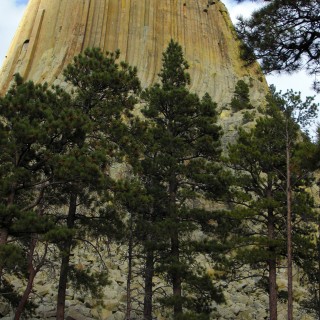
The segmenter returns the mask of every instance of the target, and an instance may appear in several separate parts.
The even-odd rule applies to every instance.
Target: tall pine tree
[[[70,276],[70,256],[74,241],[74,234],[84,222],[87,226],[103,229],[97,224],[87,223],[89,219],[79,212],[80,205],[89,209],[101,191],[108,192],[114,186],[108,173],[111,164],[117,159],[121,159],[119,148],[123,142],[126,130],[125,118],[130,116],[130,112],[133,108],[136,101],[136,95],[140,89],[140,83],[136,75],[136,69],[123,62],[118,64],[119,52],[103,54],[99,49],[87,49],[84,53],[74,58],[73,64],[69,65],[64,73],[66,81],[70,82],[74,88],[73,98],[70,107],[76,110],[85,120],[83,126],[76,127],[77,141],[72,141],[65,153],[58,157],[57,162],[62,164],[56,167],[56,179],[64,181],[61,190],[65,198],[68,209],[65,218],[65,225],[69,232],[65,238],[60,244],[61,252],[61,261],[57,308],[57,319],[64,319],[65,299],[68,276]],[[102,217],[111,210],[101,210],[100,223],[103,223]]]
[[[0,212],[1,220],[1,243],[0,247],[1,263],[1,273],[14,271],[19,277],[27,276],[27,286],[22,297],[15,302],[16,312],[15,319],[19,318],[26,304],[33,285],[33,280],[45,261],[45,249],[39,262],[34,259],[38,241],[46,235],[54,225],[53,221],[43,212],[46,206],[45,197],[53,183],[52,159],[63,149],[66,138],[70,139],[70,120],[73,116],[72,111],[64,108],[71,100],[69,95],[59,88],[49,89],[47,85],[35,85],[30,81],[25,83],[20,76],[16,74],[15,81],[12,87],[4,97],[0,99],[1,126],[1,143],[0,167],[1,179],[0,190],[1,208]],[[7,286],[5,277],[1,277],[2,285]],[[10,244],[6,241],[10,238]]]
[[[277,267],[281,266],[285,258],[290,259],[290,252],[286,249],[292,246],[293,240],[294,259],[298,264],[301,247],[299,243],[299,239],[307,245],[308,241],[303,240],[311,227],[302,222],[314,219],[312,196],[307,193],[306,187],[311,186],[310,169],[305,166],[301,160],[302,153],[304,156],[304,163],[309,155],[303,151],[314,148],[308,138],[299,131],[299,125],[292,119],[294,110],[289,111],[291,106],[289,102],[277,95],[269,95],[268,105],[264,115],[257,120],[256,127],[247,132],[241,129],[237,142],[228,148],[229,153],[227,164],[234,172],[234,188],[231,200],[234,205],[232,217],[241,221],[240,233],[235,240],[235,250],[239,261],[257,268],[267,267],[268,273],[268,284],[270,319],[277,320]],[[291,238],[291,220],[292,215],[294,219],[294,236]]]
[[[172,293],[161,299],[164,305],[172,307],[174,319],[182,319],[188,317],[193,313],[197,319],[209,317],[211,300],[222,301],[222,296],[205,271],[198,267],[196,262],[197,248],[192,238],[194,231],[200,230],[206,210],[200,206],[196,208],[194,204],[196,200],[204,200],[209,184],[213,195],[217,198],[223,193],[219,173],[221,169],[219,162],[221,150],[220,146],[221,128],[216,124],[217,116],[216,105],[206,93],[201,100],[196,94],[190,93],[187,87],[190,82],[190,78],[187,72],[188,65],[184,58],[181,46],[172,40],[163,55],[163,65],[159,75],[161,82],[146,90],[143,94],[144,105],[142,112],[145,118],[145,122],[141,124],[144,128],[136,137],[140,144],[141,156],[137,166],[133,165],[137,178],[153,201],[149,202],[149,208],[144,218],[151,229],[145,229],[143,246],[146,254],[145,296],[145,304],[149,303],[144,312],[145,319],[151,319],[152,287],[152,273],[162,274],[171,286]],[[154,242],[161,245],[158,249]]]

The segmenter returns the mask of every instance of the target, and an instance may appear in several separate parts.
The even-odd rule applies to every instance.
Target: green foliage
[[[15,309],[17,307],[21,298],[21,297],[15,290],[14,286],[4,279],[3,278],[1,282],[0,293],[1,297],[5,298],[5,300],[9,301],[11,306]],[[30,301],[28,301],[25,307],[24,316],[30,318],[35,313],[35,309],[38,307],[34,302]]]
[[[27,205],[26,200],[31,202],[30,197],[36,198],[37,194],[31,192],[44,181],[50,172],[50,168],[46,160],[50,160],[53,152],[60,147],[61,141],[59,135],[68,130],[66,123],[58,123],[57,119],[61,110],[63,103],[68,103],[70,100],[69,96],[59,90],[52,92],[48,89],[46,85],[34,85],[32,82],[24,83],[21,78],[17,75],[13,86],[4,97],[0,99],[0,116],[2,120],[0,126],[3,134],[1,140],[1,151],[0,160],[1,164],[0,171],[1,176],[0,197],[2,203],[6,203],[8,198],[14,195],[20,199],[19,204],[22,208]]]
[[[84,207],[90,208],[94,206],[98,216],[91,217],[78,214],[76,220],[87,226],[87,230],[98,236],[98,231],[104,232],[113,230],[107,227],[108,221],[114,219],[120,229],[120,220],[114,206],[109,204],[111,197],[110,190],[114,185],[114,181],[105,174],[113,162],[120,159],[122,151],[120,148],[125,140],[128,130],[124,118],[129,115],[137,100],[136,94],[140,91],[140,83],[136,75],[136,69],[123,62],[118,63],[119,52],[103,54],[100,49],[95,48],[85,50],[85,52],[74,58],[74,62],[68,66],[64,73],[66,81],[73,85],[72,100],[70,106],[76,114],[80,115],[82,121],[75,129],[77,140],[71,140],[67,151],[56,155],[55,162],[59,164],[55,169],[55,179],[66,182],[61,189],[62,193],[76,192]],[[68,201],[68,197],[64,200]]]
[[[12,270],[16,270],[17,272],[25,267],[26,263],[24,252],[22,247],[14,244],[5,244],[0,246],[0,259],[3,270],[8,270],[11,272],[15,272]]]
[[[74,237],[76,233],[76,230],[68,228],[68,227],[59,225],[52,228],[46,232],[46,233],[43,238],[44,240],[58,245],[63,246],[64,241],[65,241],[71,237]]]
[[[268,98],[269,103],[277,106],[284,115],[285,119],[291,120],[293,122],[292,125],[299,125],[301,130],[306,131],[308,126],[313,123],[314,120],[317,115],[319,104],[314,102],[315,98],[310,96],[306,97],[304,102],[301,97],[301,92],[296,92],[291,89],[284,93],[280,92],[276,92],[276,88],[273,86],[270,87],[271,92]]]
[[[64,72],[65,79],[73,85],[75,91],[77,104],[86,115],[87,113],[96,124],[101,126],[95,128],[104,131],[107,124],[119,120],[122,113],[128,115],[133,108],[136,101],[135,95],[140,91],[140,83],[137,77],[137,70],[124,62],[116,63],[119,58],[120,52],[108,53],[105,56],[99,48],[87,49],[83,53],[74,58],[74,62],[68,66]]]
[[[161,71],[159,75],[162,82],[163,88],[169,90],[175,88],[184,87],[190,83],[190,75],[186,71],[189,67],[187,62],[184,58],[182,48],[179,44],[171,39],[170,44],[169,42],[168,48],[163,54],[162,63],[162,67]]]
[[[231,105],[232,110],[235,112],[245,109],[252,109],[253,107],[250,102],[249,93],[249,87],[243,80],[239,80],[236,85],[234,93],[234,97],[232,98]]]
[[[287,185],[287,157],[289,153],[291,162],[289,179],[292,185],[293,243],[294,262],[302,268],[301,261],[308,262],[306,251],[314,252],[312,239],[313,227],[312,223],[316,221],[313,198],[306,190],[313,184],[311,165],[315,149],[308,137],[301,133],[299,124],[304,125],[314,117],[316,107],[308,97],[304,103],[299,95],[290,91],[283,95],[274,92],[267,98],[268,104],[264,115],[257,120],[256,127],[248,131],[240,130],[236,143],[228,147],[227,165],[234,171],[234,185],[230,193],[230,201],[232,208],[230,219],[239,220],[239,228],[233,236],[234,246],[233,254],[235,258],[235,264],[243,265],[250,264],[251,271],[267,267],[271,268],[270,261],[278,265],[286,258],[287,253],[286,249],[287,235],[286,231],[287,201],[286,189]]]
[[[299,238],[299,243],[300,251],[304,254],[299,257],[299,266],[304,269],[305,275],[303,281],[307,283],[309,294],[301,303],[301,307],[316,318],[319,318],[320,314],[320,285],[319,287],[320,279],[320,252],[319,229],[319,212],[317,218],[317,229],[315,225],[308,225],[309,229],[306,234],[302,234]],[[319,137],[317,137],[317,141],[314,145],[315,149],[313,153],[313,158],[311,162],[308,161],[306,164],[317,170],[319,167]],[[312,236],[312,243],[310,246],[308,239],[311,234]],[[316,181],[316,184],[319,185],[319,181]]]
[[[60,164],[55,167],[55,179],[60,182],[59,194],[67,206],[65,214],[60,217],[69,233],[59,245],[62,254],[58,296],[58,313],[63,314],[64,303],[63,299],[67,284],[67,275],[71,276],[69,269],[69,259],[76,239],[81,240],[89,235],[97,237],[106,236],[113,239],[120,238],[123,229],[121,220],[115,206],[109,203],[112,198],[111,190],[114,186],[114,182],[107,173],[113,163],[122,157],[121,146],[128,130],[125,118],[131,116],[131,112],[136,102],[136,95],[140,89],[140,83],[136,75],[136,69],[132,68],[123,62],[117,63],[119,52],[103,54],[99,49],[86,49],[85,52],[74,58],[73,64],[69,65],[64,73],[65,79],[73,85],[72,99],[70,107],[85,120],[75,130],[77,139],[69,141],[68,149],[57,155],[56,162]],[[73,270],[72,280],[77,278],[82,279],[81,289],[85,287],[98,294],[99,287],[92,282],[89,287],[89,276],[96,276]],[[116,223],[111,227],[107,226],[113,219]],[[114,233],[106,235],[106,231]]]
[[[98,299],[103,299],[103,288],[111,283],[108,279],[108,275],[107,271],[103,272],[93,273],[87,269],[76,268],[75,266],[71,266],[69,276],[71,283],[75,291],[83,293],[90,292],[93,298]]]
[[[102,287],[108,284],[107,270],[97,273],[70,265],[68,260],[73,248],[83,239],[106,237],[114,241],[134,240],[133,257],[144,263],[143,278],[149,273],[163,279],[176,293],[156,297],[163,307],[174,309],[174,319],[209,319],[213,300],[219,303],[224,301],[221,289],[197,262],[197,257],[202,254],[211,259],[215,269],[222,269],[221,277],[225,279],[227,270],[249,264],[253,270],[265,268],[270,260],[277,262],[286,257],[285,212],[286,200],[285,196],[286,142],[284,138],[289,131],[292,164],[294,241],[295,263],[305,271],[311,283],[319,283],[316,260],[320,251],[310,237],[315,232],[312,224],[315,220],[313,199],[306,190],[314,182],[309,167],[317,168],[317,148],[299,129],[309,123],[318,108],[311,97],[302,102],[300,94],[290,91],[283,95],[271,91],[265,113],[250,131],[240,130],[237,142],[229,146],[226,164],[233,170],[228,172],[222,168],[220,140],[222,133],[217,123],[218,117],[216,105],[207,93],[201,98],[188,90],[190,79],[181,46],[172,40],[163,55],[160,82],[142,92],[144,119],[136,119],[131,112],[138,99],[140,87],[136,69],[123,62],[118,63],[119,52],[103,54],[99,49],[89,49],[75,59],[65,71],[66,80],[74,87],[70,95],[59,88],[25,82],[17,74],[14,84],[5,97],[0,98],[0,229],[5,243],[0,246],[0,274],[15,273],[22,279],[28,275],[27,257],[31,252],[30,245],[35,238],[60,248],[62,267],[75,289],[82,292],[88,289],[95,298],[102,298]],[[236,112],[244,109],[243,122],[252,121],[255,113],[246,110],[251,108],[248,85],[241,79],[237,84],[231,107]],[[113,163],[124,160],[128,162],[129,178],[115,181],[107,174]],[[217,211],[200,204],[226,199],[231,212]],[[20,298],[2,276],[1,292],[11,292],[7,297],[16,306]],[[194,238],[194,234],[203,232],[203,238]],[[230,253],[234,261],[227,260],[226,252]]]
[[[319,288],[318,283],[320,282],[314,282],[310,284],[309,291],[309,298],[303,300],[301,304],[301,307],[309,313],[315,316],[315,318],[319,318],[320,314],[320,303]]]
[[[319,32],[320,12],[318,0],[272,0],[260,9],[255,11],[249,19],[240,18],[237,28],[238,33],[243,42],[242,57],[247,61],[252,62],[259,58],[261,62],[263,70],[267,72],[276,71],[292,72],[305,67],[312,75],[318,75],[319,71]],[[319,91],[319,81],[316,79],[314,83],[315,90]]]
[[[63,144],[62,136],[69,136],[69,123],[61,121],[64,104],[70,102],[70,96],[56,87],[53,91],[48,90],[47,85],[36,85],[31,82],[24,82],[20,76],[16,75],[14,84],[5,96],[0,99],[0,127],[1,133],[0,146],[2,151],[0,155],[0,222],[1,231],[4,235],[4,242],[11,235],[11,241],[21,240],[25,237],[29,238],[30,234],[35,233],[43,234],[49,229],[52,222],[46,217],[41,217],[35,209],[42,199],[44,190],[49,183],[52,176],[51,162],[55,153],[61,151]]]
[[[244,124],[254,121],[256,114],[256,112],[255,111],[249,112],[250,111],[245,111],[243,114],[243,120],[242,118],[243,124]]]
[[[0,146],[3,151],[0,155],[0,218],[1,248],[0,274],[11,272],[10,268],[17,270],[17,264],[21,262],[20,272],[26,276],[31,266],[37,269],[36,265],[26,265],[27,255],[33,253],[28,249],[33,239],[44,240],[56,245],[61,249],[63,261],[71,252],[72,246],[76,244],[75,239],[90,235],[100,236],[106,232],[110,238],[120,238],[122,223],[117,210],[109,204],[111,197],[110,189],[113,185],[112,179],[105,174],[112,162],[121,158],[120,146],[124,144],[127,127],[124,119],[129,116],[137,100],[136,95],[141,88],[135,69],[122,62],[118,64],[119,52],[104,54],[98,49],[88,49],[82,55],[78,56],[65,72],[66,81],[70,82],[74,88],[70,95],[57,86],[49,89],[47,85],[36,85],[31,82],[26,82],[17,74],[14,84],[5,97],[0,98]],[[108,228],[109,221],[118,222]],[[6,245],[8,237],[14,244]],[[29,263],[33,264],[35,260],[29,259]],[[93,214],[85,213],[94,209]],[[93,284],[87,288],[94,290]],[[64,209],[69,205],[69,210]]]
[[[222,198],[227,184],[223,184],[223,171],[219,162],[221,150],[220,145],[221,130],[217,123],[216,105],[207,93],[201,99],[187,89],[190,79],[186,71],[188,66],[184,59],[181,46],[172,40],[163,55],[163,64],[160,74],[161,84],[156,84],[143,92],[142,97],[145,103],[142,112],[146,120],[134,121],[133,132],[138,133],[135,137],[140,153],[129,156],[129,160],[137,177],[131,183],[122,201],[131,213],[135,225],[136,241],[142,244],[144,254],[153,254],[157,262],[152,265],[155,273],[163,278],[174,290],[182,286],[184,294],[169,295],[161,298],[161,303],[176,310],[180,305],[186,312],[189,308],[199,317],[210,314],[209,301],[216,299],[221,302],[222,298],[219,288],[215,287],[194,261],[198,253],[197,247],[191,239],[194,231],[201,229],[201,225],[207,223],[210,218],[200,214],[201,210],[192,210],[191,202],[210,196],[213,199]],[[185,316],[175,311],[175,318]]]

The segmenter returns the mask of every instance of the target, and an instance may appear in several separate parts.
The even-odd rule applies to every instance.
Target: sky
[[[9,48],[12,39],[22,16],[24,10],[27,4],[28,0],[0,0],[0,67]],[[285,93],[288,89],[292,89],[295,91],[301,91],[302,96],[314,96],[315,92],[311,88],[313,79],[304,72],[306,71],[301,71],[292,75],[268,75],[267,80],[269,84],[274,84],[279,92],[280,89]],[[252,11],[260,6],[263,1],[259,2],[246,1],[238,5],[234,0],[222,0],[228,9],[232,20],[235,24],[239,15],[246,17],[248,17]],[[320,101],[319,95],[316,95],[316,102]]]

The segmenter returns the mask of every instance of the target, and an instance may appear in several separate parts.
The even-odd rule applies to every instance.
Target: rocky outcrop
[[[189,63],[192,82],[191,89],[201,95],[207,92],[222,106],[229,102],[237,80],[244,78],[251,87],[253,102],[261,100],[266,91],[266,83],[257,63],[246,68],[239,56],[239,44],[226,8],[220,1],[210,2],[206,0],[53,0],[30,0],[26,11],[8,53],[0,74],[0,91],[2,95],[8,87],[14,73],[19,72],[23,77],[36,81],[60,84],[62,71],[72,58],[87,47],[99,47],[106,51],[121,50],[121,58],[137,68],[144,87],[156,81],[161,64],[162,54],[171,38],[180,43],[185,51],[185,57]]]
[[[101,251],[105,263],[109,271],[110,284],[103,289],[103,300],[93,299],[87,292],[76,290],[70,285],[67,290],[66,303],[66,320],[124,320],[126,304],[126,283],[127,265],[122,261],[127,249],[123,246],[119,247],[111,246],[109,252]],[[216,283],[223,287],[226,303],[220,305],[213,302],[211,319],[228,320],[257,320],[268,319],[268,295],[261,285],[261,277],[253,277],[229,283],[222,281]],[[35,283],[35,289],[31,299],[37,304],[35,315],[26,317],[30,320],[55,320],[57,283],[56,275],[46,268],[37,275]],[[89,250],[89,246],[80,245],[73,252],[72,264],[77,268],[97,271],[101,266],[100,257],[93,250]],[[308,296],[308,292],[298,284],[298,276],[294,283],[295,290],[294,305],[294,319],[305,320],[315,320],[316,318],[299,308],[299,304]],[[9,307],[0,301],[0,319],[7,320],[13,320],[13,315]],[[278,305],[279,312],[278,319],[286,319],[286,301],[280,299]],[[286,271],[279,271],[279,292],[286,289]],[[14,277],[10,277],[11,282],[19,290],[24,290],[24,284]],[[137,298],[142,289],[141,284],[134,284],[134,297]],[[207,269],[210,275],[212,270],[205,259],[204,259],[200,260]],[[164,315],[157,314],[156,320],[164,320],[169,319]],[[131,319],[139,320],[143,318],[139,314]],[[141,305],[134,303],[133,308],[141,309]]]

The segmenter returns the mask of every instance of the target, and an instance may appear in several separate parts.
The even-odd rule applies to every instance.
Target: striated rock
[[[192,82],[191,89],[201,95],[206,92],[210,93],[214,100],[223,105],[230,101],[237,80],[244,79],[252,88],[251,93],[253,102],[260,100],[266,93],[266,82],[257,64],[246,68],[239,56],[239,44],[225,6],[219,1],[207,9],[207,0],[80,0],[30,0],[27,9],[13,40],[0,74],[0,91],[2,95],[8,87],[14,73],[19,72],[23,77],[39,82],[61,84],[61,73],[74,56],[88,47],[99,47],[106,51],[121,50],[121,58],[137,67],[144,87],[156,81],[161,64],[162,54],[171,38],[180,43],[185,51],[185,57],[189,63]]]

